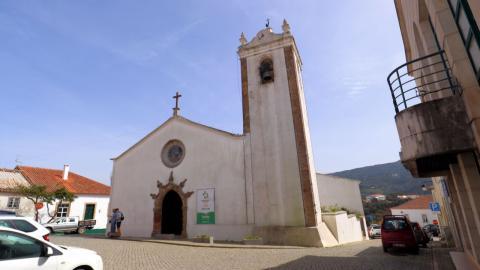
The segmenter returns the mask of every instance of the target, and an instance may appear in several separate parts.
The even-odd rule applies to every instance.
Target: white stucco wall
[[[307,149],[308,159],[310,170],[311,183],[312,187],[314,202],[317,223],[321,223],[321,201],[319,195],[319,189],[318,182],[316,177],[316,173],[315,164],[312,146],[309,128],[309,124],[306,103],[304,92],[303,82],[301,70],[301,60],[295,53],[294,55],[297,65],[297,83],[299,87],[299,96],[301,104],[302,110],[302,114],[303,124],[305,129],[305,133]]]
[[[432,224],[434,219],[435,220],[439,220],[436,214],[429,209],[391,209],[392,216],[393,215],[408,215],[409,220],[413,222],[418,222],[421,227],[428,224]],[[428,222],[423,222],[422,217],[422,215],[427,215]]]
[[[77,196],[73,202],[71,202],[68,216],[72,217],[77,216],[83,221],[85,210],[86,204],[96,204],[94,215],[96,222],[94,229],[103,229],[107,227],[107,219],[109,200],[109,196],[103,195],[75,195]],[[44,223],[48,222],[51,218],[48,214],[46,204],[39,212],[39,217],[40,223]],[[55,211],[58,201],[48,206],[51,215],[53,215]]]
[[[360,181],[349,179],[328,175],[321,174],[317,173],[317,179],[320,202],[322,206],[332,206],[337,205],[359,213],[359,214],[364,215],[363,207],[359,185]]]
[[[71,204],[69,216],[78,216],[82,221],[84,216],[85,206],[88,203],[96,203],[94,218],[96,221],[95,229],[101,229],[106,228],[107,222],[107,217],[109,200],[109,196],[89,195],[76,195],[77,197]],[[0,210],[5,210],[14,211],[20,215],[33,218],[35,216],[34,205],[31,201],[24,197],[21,197],[15,194],[1,193],[0,196]],[[7,208],[8,198],[11,197],[20,197],[20,205],[19,209],[13,209]],[[51,219],[48,214],[46,204],[44,207],[39,210],[39,219],[40,223],[44,223]],[[48,208],[51,214],[54,214],[57,202],[54,204],[50,204]]]
[[[109,200],[110,200],[109,196],[83,195],[78,195],[78,197],[72,202],[70,210],[70,216],[79,216],[82,221],[84,217],[86,204],[96,203],[96,205],[94,214],[94,218],[96,222],[94,229],[101,229],[106,228],[108,223],[107,219],[108,211]]]
[[[122,235],[131,236],[150,237],[153,227],[153,215],[154,201],[149,194],[158,193],[157,179],[164,184],[168,183],[168,178],[172,170],[176,184],[188,178],[183,190],[195,192],[188,200],[187,229],[188,238],[203,234],[212,235],[217,238],[230,235],[234,237],[239,237],[239,227],[247,228],[247,221],[244,167],[243,136],[234,136],[189,122],[180,118],[173,118],[149,135],[140,143],[114,161],[114,165],[112,177],[112,191],[110,209],[118,207],[124,214],[126,219],[122,225]],[[216,225],[196,225],[196,189],[215,188],[215,205]],[[164,165],[161,159],[161,151],[165,144],[172,139],[179,139],[185,146],[185,157],[179,166],[170,169]]]
[[[325,223],[332,233],[337,240],[339,244],[343,244],[363,240],[363,233],[361,227],[361,220],[357,219],[355,215],[349,215],[344,211],[333,213],[322,213],[322,218]]]
[[[302,194],[301,192],[297,153],[293,121],[284,51],[284,45],[271,44],[267,46],[258,47],[249,52],[246,58],[248,79],[248,88],[250,115],[250,133],[252,174],[254,195],[255,223],[259,226],[271,225],[288,226],[305,226]],[[271,57],[274,67],[274,79],[272,83],[262,84],[258,71],[259,66],[264,57]]]
[[[18,215],[29,216],[33,216],[34,214],[34,207],[33,203],[29,200],[23,197],[21,197],[15,194],[7,193],[0,193],[0,210],[2,210],[15,211]],[[19,208],[17,209],[7,208],[8,200],[9,197],[20,197],[20,201]]]

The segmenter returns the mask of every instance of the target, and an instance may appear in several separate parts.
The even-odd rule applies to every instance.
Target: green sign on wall
[[[214,204],[215,206],[214,199],[214,189],[202,189],[196,191],[197,197],[197,224],[215,224],[215,213]]]
[[[207,213],[197,213],[197,224],[215,224],[215,214],[214,212],[211,212]]]

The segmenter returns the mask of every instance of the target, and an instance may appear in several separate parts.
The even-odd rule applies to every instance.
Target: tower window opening
[[[261,62],[259,70],[262,84],[273,82],[274,78],[273,64],[272,60],[268,59],[266,59]]]

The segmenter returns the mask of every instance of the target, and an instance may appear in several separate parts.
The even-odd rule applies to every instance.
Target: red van
[[[384,252],[387,252],[389,247],[395,247],[404,248],[410,251],[415,254],[419,254],[419,249],[412,226],[406,216],[402,215],[384,215],[381,230],[381,236],[383,248]]]

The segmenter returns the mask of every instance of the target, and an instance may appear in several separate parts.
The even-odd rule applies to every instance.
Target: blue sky
[[[280,33],[283,17],[288,20],[303,60],[303,74],[311,134],[317,172],[331,172],[398,160],[399,144],[394,119],[394,111],[386,82],[387,73],[404,62],[404,53],[393,1],[378,0],[362,1],[157,1],[30,1],[0,0],[0,90],[2,101],[0,143],[0,167],[13,168],[19,162],[24,165],[62,169],[64,164],[70,164],[74,172],[108,183],[112,166],[110,158],[115,157],[171,116],[172,97],[178,89],[182,92],[181,114],[194,121],[236,133],[242,133],[240,69],[236,52],[241,31],[250,39],[264,26],[266,17],[270,18],[273,30]]]

